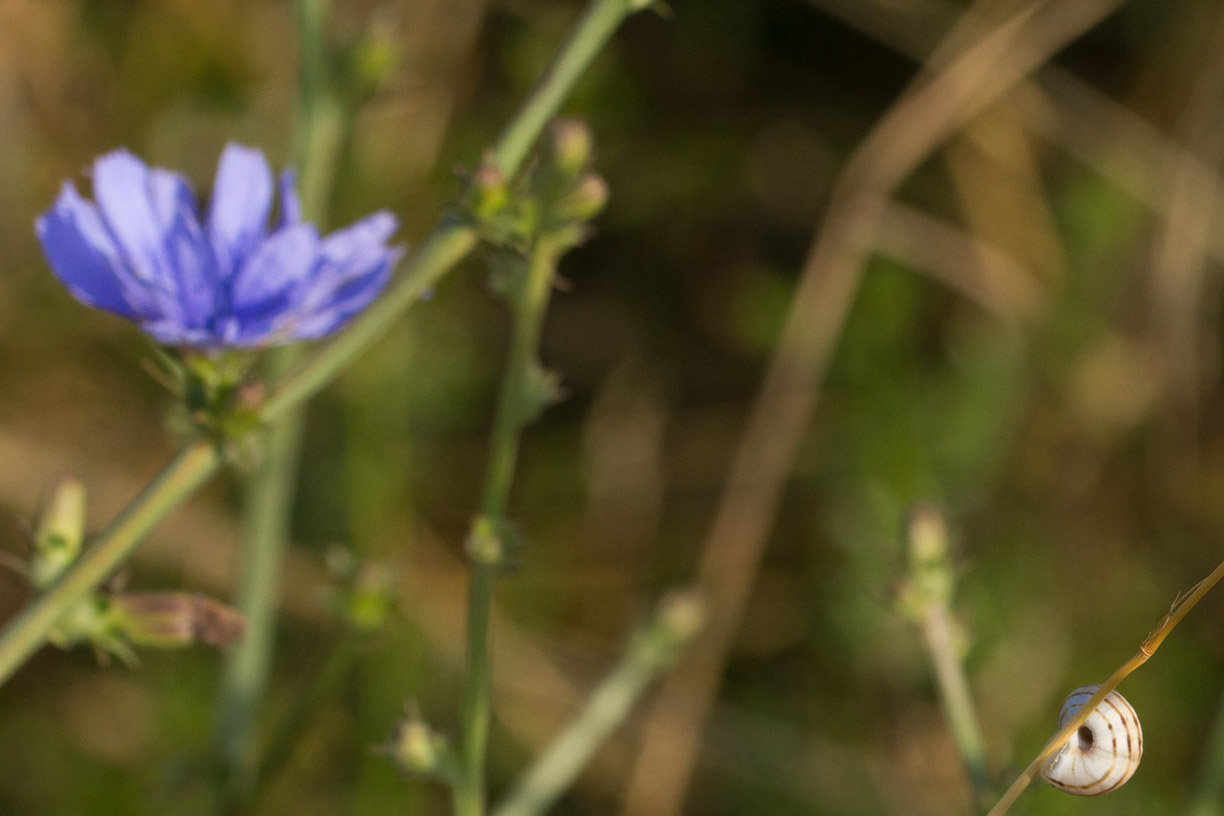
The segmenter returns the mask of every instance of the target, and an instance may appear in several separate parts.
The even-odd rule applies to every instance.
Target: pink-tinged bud
[[[55,582],[69,565],[75,561],[82,548],[85,532],[86,489],[80,479],[70,474],[58,478],[51,487],[45,504],[39,512],[34,531],[34,548],[30,566],[30,578],[36,588],[45,589]]]
[[[591,156],[593,140],[590,130],[585,123],[574,119],[563,119],[555,122],[552,127],[552,148],[555,167],[564,174],[576,177],[585,167]]]
[[[198,640],[214,647],[222,648],[243,638],[244,620],[234,609],[206,596],[183,593],[149,593],[120,593],[109,599],[115,628],[133,645],[160,648],[186,647]]]
[[[607,203],[609,192],[606,182],[596,174],[588,173],[578,179],[573,189],[557,205],[557,214],[567,220],[584,221],[589,220],[599,213]]]
[[[491,218],[505,207],[509,199],[509,194],[504,173],[493,163],[491,156],[486,156],[483,162],[472,175],[470,181],[469,201],[473,214],[482,221]]]

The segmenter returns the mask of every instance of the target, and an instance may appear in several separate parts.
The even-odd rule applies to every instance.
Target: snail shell
[[[1134,709],[1117,691],[1108,694],[1061,750],[1042,771],[1042,776],[1055,787],[1072,794],[1089,796],[1109,792],[1122,785],[1133,775],[1141,759],[1143,746],[1142,730]],[[1059,713],[1059,728],[1064,725],[1098,689],[1099,684],[1077,688],[1065,700]]]

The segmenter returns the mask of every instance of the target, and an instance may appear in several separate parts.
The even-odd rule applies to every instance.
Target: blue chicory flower
[[[292,170],[281,174],[279,215],[269,229],[274,193],[272,172],[260,151],[230,143],[220,157],[209,210],[203,222],[188,180],[175,172],[149,166],[123,149],[97,158],[92,169],[95,204],[80,195],[71,181],[66,182],[53,207],[36,221],[36,231],[54,273],[79,301],[134,321],[160,343],[206,350],[228,347],[251,348],[322,337],[334,331],[373,300],[384,287],[403,249],[386,243],[398,225],[394,216],[383,210],[322,238],[312,224],[302,222]]]

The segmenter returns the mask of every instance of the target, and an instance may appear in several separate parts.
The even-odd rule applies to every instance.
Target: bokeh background
[[[1003,783],[1041,747],[1070,688],[1102,679],[1134,651],[1176,596],[1209,572],[1224,551],[1220,159],[1224,159],[1224,7],[1210,0],[1134,0],[954,136],[895,195],[792,471],[699,751],[686,814],[941,814],[969,812],[967,788],[917,631],[895,610],[904,513],[917,500],[941,507],[952,529],[969,676],[993,770]],[[631,18],[565,108],[591,125],[612,198],[590,241],[566,258],[545,331],[542,360],[562,375],[567,396],[526,433],[512,508],[529,538],[517,569],[501,580],[491,787],[502,791],[607,669],[660,594],[691,581],[740,434],[835,176],[962,8],[942,0],[675,0],[670,14]],[[454,729],[462,667],[463,539],[476,503],[507,320],[477,264],[460,268],[310,407],[267,733],[287,735],[250,814],[443,814],[447,798],[434,786],[405,778],[377,751],[409,700],[442,730]],[[31,228],[66,176],[80,179],[94,156],[119,146],[188,174],[203,192],[227,139],[261,146],[278,165],[291,153],[295,46],[285,0],[0,0],[0,548],[23,557],[41,485],[64,469],[81,474],[90,491],[92,525],[101,526],[173,452],[168,395],[142,365],[149,351],[134,327],[76,304],[48,273]],[[403,241],[417,243],[521,98],[582,6],[558,0],[336,0],[331,28],[336,42],[358,42],[353,63],[384,80],[352,116],[331,209],[335,225],[384,206],[401,216]],[[219,657],[203,647],[100,668],[88,650],[44,651],[0,692],[0,813],[82,816],[201,813]],[[1209,595],[1122,690],[1142,715],[1147,753],[1135,779],[1103,800],[1080,800],[1038,785],[1014,813],[1173,813],[1204,770],[1224,681],[1224,594]],[[238,534],[236,481],[226,476],[173,515],[140,551],[125,579],[132,588],[201,590],[228,599]],[[624,807],[643,720],[639,714],[618,733],[556,812],[656,816]],[[378,630],[357,637],[338,623],[326,600],[346,557],[391,588],[394,609]],[[0,607],[9,615],[29,598],[18,577],[0,575]]]

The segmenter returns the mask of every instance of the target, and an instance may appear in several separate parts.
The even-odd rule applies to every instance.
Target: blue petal
[[[211,249],[198,220],[195,200],[187,183],[180,175],[154,168],[150,174],[151,198],[158,218],[163,226],[163,248],[174,283],[182,318],[187,326],[198,328],[206,326],[219,308],[224,308],[224,296],[218,280],[219,275]]]
[[[154,203],[149,169],[143,162],[125,151],[121,150],[98,158],[94,166],[94,194],[103,217],[134,274],[142,280],[169,290],[173,285],[163,250],[164,228],[156,206],[164,206],[165,202]]]
[[[324,240],[322,248],[322,263],[311,284],[306,300],[307,307],[313,309],[318,308],[334,298],[339,290],[354,279],[366,276],[371,269],[385,261],[389,251],[385,243],[398,226],[395,217],[387,212],[381,211],[333,233]]]
[[[76,298],[89,305],[106,310],[130,319],[138,318],[139,297],[132,297],[138,292],[118,257],[118,253],[103,225],[96,209],[81,197],[71,183],[66,183],[52,209],[36,221],[36,232],[54,272]]]
[[[294,325],[293,338],[301,340],[316,339],[336,331],[354,315],[369,305],[388,283],[392,269],[403,253],[399,249],[385,253],[380,261],[365,270],[363,275],[350,281],[340,289],[332,293],[333,297],[325,306],[311,313],[307,313]]]
[[[294,325],[294,337],[298,339],[312,339],[332,332],[371,301],[386,284],[391,268],[403,252],[400,248],[388,249],[384,243],[397,228],[397,220],[390,213],[383,211],[374,214],[328,236],[323,242],[321,262],[301,301],[301,319]]]
[[[314,270],[319,254],[319,240],[313,225],[301,224],[277,232],[259,246],[235,276],[231,293],[231,310],[243,320],[256,320],[273,312],[290,313],[299,295],[300,285]]]
[[[230,143],[223,151],[216,174],[208,219],[208,231],[221,276],[227,280],[237,273],[266,232],[267,222],[272,202],[272,174],[261,151]]]
[[[295,184],[296,178],[294,170],[285,168],[280,177],[279,183],[281,203],[279,216],[275,226],[276,230],[295,225],[301,222],[301,203],[296,191]]]

